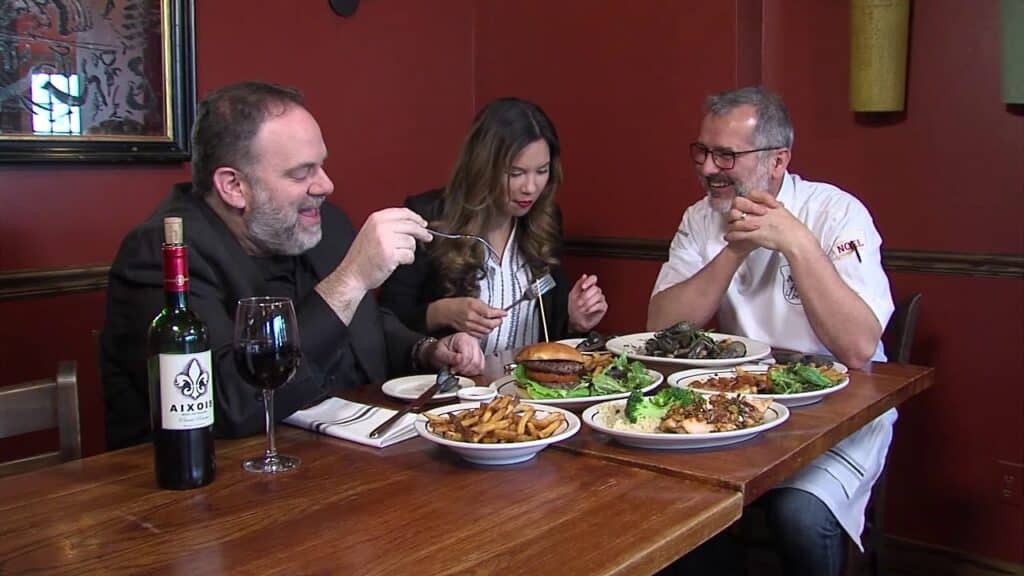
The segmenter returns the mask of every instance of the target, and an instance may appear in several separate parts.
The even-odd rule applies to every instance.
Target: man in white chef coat
[[[881,265],[881,238],[866,207],[853,196],[830,184],[808,181],[788,171],[794,131],[782,99],[760,87],[748,87],[708,97],[698,139],[689,149],[706,196],[686,210],[671,244],[669,259],[661,268],[649,303],[647,329],[660,330],[685,319],[702,327],[716,318],[719,331],[749,337],[780,348],[831,355],[854,369],[885,358],[880,337],[893,309],[888,280]],[[762,498],[787,574],[832,575],[842,570],[846,533],[859,547],[866,503],[885,461],[897,412],[892,409],[853,434]]]

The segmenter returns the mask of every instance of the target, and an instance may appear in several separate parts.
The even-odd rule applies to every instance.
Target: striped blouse
[[[516,301],[523,293],[530,283],[530,271],[516,243],[518,220],[516,220],[499,263],[493,254],[488,253],[485,269],[485,276],[480,281],[480,299],[491,307],[502,309]],[[481,345],[485,354],[526,345],[537,342],[541,333],[540,313],[538,300],[532,299],[520,303],[510,309],[500,325],[481,340]]]

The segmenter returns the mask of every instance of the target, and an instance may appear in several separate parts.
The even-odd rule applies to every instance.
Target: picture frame
[[[196,103],[194,19],[194,0],[2,0],[0,8],[0,162],[183,162],[189,159],[189,141]]]

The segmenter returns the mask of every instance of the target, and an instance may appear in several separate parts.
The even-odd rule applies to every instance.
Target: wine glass
[[[291,299],[282,297],[255,297],[239,299],[235,316],[234,341],[234,359],[239,374],[251,385],[262,390],[266,414],[266,429],[268,444],[265,456],[248,459],[243,462],[243,468],[249,472],[275,473],[296,469],[300,462],[298,458],[277,454],[274,433],[273,402],[274,390],[289,382],[296,370],[301,356],[298,328],[295,311]]]

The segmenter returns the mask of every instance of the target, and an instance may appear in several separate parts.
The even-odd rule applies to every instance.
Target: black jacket
[[[381,305],[393,311],[404,324],[417,331],[426,332],[426,310],[430,303],[449,296],[444,293],[438,268],[431,258],[429,252],[421,245],[417,245],[414,264],[400,266],[383,285],[379,295]],[[550,271],[557,285],[543,297],[551,339],[569,337],[568,318],[568,294],[570,289],[561,267],[557,266]],[[429,221],[440,219],[444,208],[442,190],[436,189],[406,198],[405,205]],[[453,331],[449,328],[430,334],[436,336],[449,334]],[[457,294],[454,296],[467,296],[467,294]]]
[[[164,306],[162,263],[163,218],[170,215],[183,217],[185,241],[189,249],[190,306],[208,326],[214,368],[215,430],[219,436],[242,436],[263,432],[265,424],[261,393],[240,379],[231,357],[235,306],[239,298],[265,295],[263,274],[216,213],[202,200],[192,196],[190,184],[179,184],[145,222],[126,235],[109,273],[106,320],[101,339],[101,363],[106,409],[107,447],[118,448],[147,440],[149,429],[146,336],[150,322]],[[323,237],[318,245],[301,255],[296,306],[303,357],[295,377],[275,393],[275,418],[279,420],[327,396],[333,389],[382,379],[411,370],[411,349],[420,336],[406,328],[391,313],[378,307],[372,295],[363,298],[349,327],[342,323],[312,287],[339,265],[357,234],[346,215],[327,202],[321,208]]]

